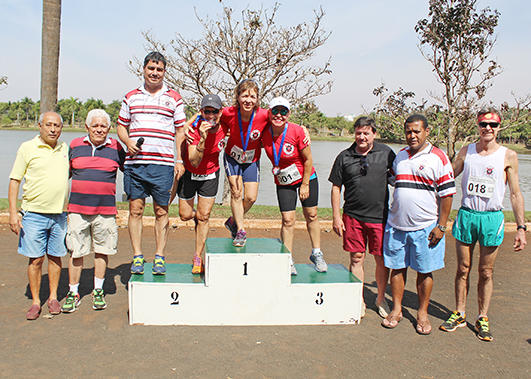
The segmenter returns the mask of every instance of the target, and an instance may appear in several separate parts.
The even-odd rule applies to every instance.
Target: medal
[[[284,142],[288,127],[288,123],[286,123],[283,132],[280,144],[278,151],[276,149],[273,132],[272,126],[270,126],[270,130],[272,142],[273,157],[273,161],[274,167],[273,165],[272,172],[275,177],[276,176],[280,173],[280,169],[279,164],[282,153],[283,145],[284,147]]]
[[[247,160],[247,156],[245,151],[241,154],[241,158],[242,162],[246,163],[244,162]]]
[[[276,176],[280,173],[280,168],[278,166],[274,166],[272,169],[272,173],[275,177]]]
[[[238,111],[238,118],[240,133],[243,151],[244,151],[241,156],[241,161],[245,162],[247,157],[245,152],[246,152],[249,141],[250,135],[252,131],[252,127],[254,116],[254,111],[253,109],[249,123],[246,134],[246,137],[244,141],[244,136],[241,118],[241,114],[239,109]]]

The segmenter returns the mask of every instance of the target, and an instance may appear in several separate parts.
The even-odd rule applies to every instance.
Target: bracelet
[[[175,163],[179,163],[183,164],[184,163],[183,160],[176,160]]]

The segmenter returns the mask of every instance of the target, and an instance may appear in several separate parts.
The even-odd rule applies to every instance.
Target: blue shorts
[[[67,213],[55,214],[49,214],[30,212],[25,212],[22,218],[22,227],[19,234],[19,240],[18,253],[30,258],[36,258],[43,257],[45,254],[56,257],[61,257],[65,256],[67,252],[65,244],[65,239],[67,231]]]
[[[499,246],[503,242],[504,236],[504,215],[502,211],[489,211],[485,212],[472,210],[461,206],[459,210],[452,228],[452,235],[459,241],[466,244],[474,244],[478,241],[481,246]]]
[[[156,204],[166,207],[169,203],[174,176],[174,166],[151,164],[134,164],[125,166],[124,175],[124,189],[129,199],[141,199],[151,196]]]
[[[437,224],[436,222],[423,229],[415,231],[400,231],[386,223],[383,246],[384,263],[386,267],[393,269],[401,269],[409,267],[418,272],[426,274],[444,268],[445,242],[444,236],[434,248],[429,247],[429,242],[428,237],[430,233]]]
[[[260,182],[260,160],[247,164],[239,164],[236,160],[225,153],[224,156],[224,161],[225,173],[227,177],[234,176],[241,176],[243,180],[243,183],[250,182]]]

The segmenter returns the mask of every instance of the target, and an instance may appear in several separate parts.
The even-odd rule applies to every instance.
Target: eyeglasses
[[[220,110],[219,109],[209,110],[204,109],[203,112],[205,115],[218,114]]]
[[[289,111],[288,109],[283,107],[278,107],[280,108],[273,108],[271,111],[272,114],[274,115],[278,115],[279,113],[283,116],[285,116],[287,115]]]
[[[363,176],[367,175],[368,170],[369,166],[366,156],[362,156],[360,159],[360,166],[361,164],[360,172]]]
[[[484,122],[480,122],[479,125],[481,128],[485,128],[489,126],[492,128],[498,128],[500,125],[500,123],[494,123]]]

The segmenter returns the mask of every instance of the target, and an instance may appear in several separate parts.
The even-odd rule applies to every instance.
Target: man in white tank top
[[[492,341],[487,314],[493,290],[493,268],[498,252],[498,248],[503,241],[504,219],[502,211],[506,184],[509,184],[511,204],[518,227],[514,242],[515,251],[522,250],[526,244],[526,227],[524,217],[524,200],[519,186],[518,171],[518,157],[516,152],[499,145],[496,140],[501,120],[499,112],[491,106],[478,111],[478,125],[479,141],[462,148],[453,164],[455,177],[462,173],[462,198],[461,207],[454,223],[452,233],[456,240],[456,248],[458,264],[455,280],[456,310],[439,328],[444,331],[450,332],[467,325],[465,312],[473,250],[477,241],[480,247],[478,294],[479,313],[475,325],[478,338],[485,341]]]

